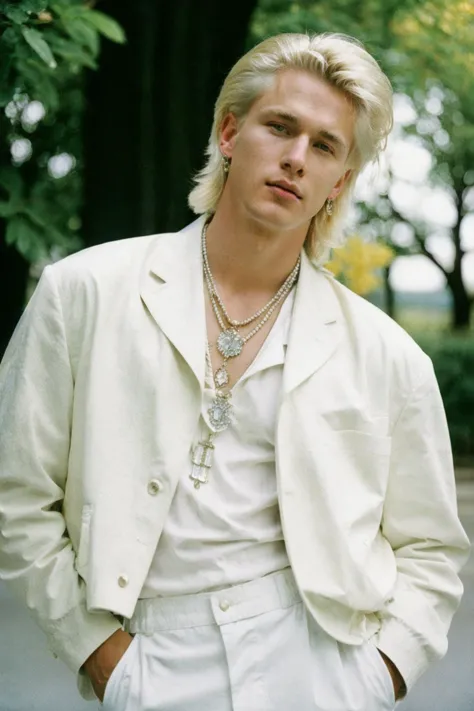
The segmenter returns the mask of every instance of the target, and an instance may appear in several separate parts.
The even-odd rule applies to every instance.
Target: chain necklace
[[[242,321],[232,320],[229,315],[218,293],[208,260],[206,244],[206,232],[207,224],[202,230],[202,251],[204,276],[212,307],[221,331],[216,343],[218,351],[223,357],[223,362],[213,375],[214,384],[216,389],[213,401],[208,410],[209,419],[212,429],[206,440],[199,441],[192,451],[192,461],[193,467],[190,477],[196,489],[208,481],[208,474],[212,464],[213,453],[215,448],[213,441],[216,434],[225,430],[232,422],[232,407],[231,400],[233,385],[225,393],[221,388],[230,384],[230,377],[225,364],[229,359],[240,355],[246,343],[263,327],[279,304],[286,298],[296,282],[300,266],[300,257],[286,280],[269,302],[250,317]],[[245,326],[255,321],[262,317],[249,333],[245,337],[239,334],[237,327]],[[212,363],[208,343],[207,346],[207,357],[212,373]]]
[[[217,302],[225,318],[229,324],[235,327],[240,327],[248,325],[255,320],[269,308],[274,304],[279,301],[281,296],[286,291],[288,284],[293,284],[298,273],[300,265],[300,257],[294,268],[280,288],[268,303],[261,308],[253,315],[246,319],[241,321],[231,319],[227,311],[223,302],[218,293],[214,279],[209,265],[207,253],[206,238],[207,224],[203,229],[202,251],[204,272],[208,288],[209,293]],[[223,330],[224,326],[219,322]]]

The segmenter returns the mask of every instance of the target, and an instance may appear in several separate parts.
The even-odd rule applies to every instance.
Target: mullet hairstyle
[[[188,197],[189,207],[197,214],[214,214],[227,178],[219,145],[221,125],[226,115],[233,112],[239,122],[244,120],[252,105],[264,92],[270,89],[277,73],[289,69],[303,70],[317,76],[344,93],[356,111],[355,139],[346,164],[352,171],[341,192],[334,201],[332,214],[328,215],[324,205],[312,219],[305,242],[305,249],[312,262],[321,263],[327,260],[331,247],[340,245],[356,180],[362,169],[369,163],[376,160],[385,146],[393,124],[392,89],[390,82],[375,60],[356,39],[347,36],[330,33],[315,35],[288,33],[271,37],[256,45],[234,65],[225,80],[215,105],[213,124],[206,152],[207,162],[194,179],[195,184]]]

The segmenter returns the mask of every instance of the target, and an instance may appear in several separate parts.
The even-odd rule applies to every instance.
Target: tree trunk
[[[457,218],[455,226],[453,228],[453,241],[455,249],[454,262],[453,268],[451,273],[447,275],[447,282],[453,298],[452,321],[452,328],[455,330],[467,330],[470,326],[470,319],[472,300],[467,291],[466,285],[463,279],[462,264],[465,253],[462,248],[461,231],[461,227],[464,215],[463,205],[464,185],[462,182],[455,186],[455,198],[457,213]]]
[[[204,152],[211,127],[214,102],[227,72],[244,49],[250,18],[257,0],[241,0],[233,6],[231,23],[218,0],[180,0],[179,4],[155,0],[138,0],[134,3],[118,3],[114,0],[102,0],[100,9],[116,18],[124,26],[128,41],[124,47],[104,42],[98,72],[90,75],[87,90],[87,109],[85,127],[85,201],[83,237],[87,245],[135,235],[179,229],[193,217],[187,206],[187,195],[191,187],[191,177],[203,165]]]
[[[452,272],[447,275],[447,283],[452,295],[453,302],[451,326],[455,330],[465,330],[469,328],[470,324],[470,317],[472,302],[463,279],[462,264],[465,253],[462,248],[461,231],[461,227],[464,216],[463,201],[465,183],[461,182],[455,185],[455,200],[457,212],[457,218],[452,233],[455,250],[454,261]]]
[[[395,319],[395,293],[390,281],[390,275],[391,265],[384,268],[384,275],[385,297],[385,310],[388,315],[393,319]]]
[[[462,278],[460,271],[456,270],[448,274],[447,283],[451,293],[453,301],[451,327],[455,330],[469,330],[472,305],[473,301],[468,293]]]
[[[26,293],[29,271],[29,264],[13,246],[5,245],[5,223],[2,219],[0,223],[0,301],[1,305],[0,312],[0,359],[1,359],[25,305]]]

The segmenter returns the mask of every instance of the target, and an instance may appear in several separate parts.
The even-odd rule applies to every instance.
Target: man
[[[6,352],[0,379],[1,427],[0,572],[31,609],[55,653],[77,672],[83,696],[102,699],[105,708],[168,711],[288,710],[372,711],[392,708],[433,660],[446,653],[448,628],[463,591],[457,572],[467,558],[468,542],[457,517],[453,471],[446,422],[431,363],[410,338],[384,314],[343,287],[318,265],[338,238],[357,173],[383,149],[392,124],[391,88],[377,64],[358,43],[338,36],[288,35],[270,38],[244,56],[230,72],[218,97],[206,163],[190,196],[190,205],[202,217],[182,232],[120,241],[81,252],[47,268]]]

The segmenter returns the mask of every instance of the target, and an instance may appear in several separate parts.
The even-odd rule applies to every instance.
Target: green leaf
[[[31,209],[26,208],[21,212],[31,221],[32,225],[37,227],[43,230],[47,228],[47,225],[45,221],[38,213]]]
[[[0,86],[0,107],[2,108],[6,106],[11,101],[13,92],[12,88],[7,86],[4,87]]]
[[[89,49],[93,56],[96,57],[99,51],[99,42],[98,31],[88,23],[87,23],[83,17],[72,18],[63,17],[62,22],[64,28],[71,38],[81,45]]]
[[[0,41],[8,47],[13,48],[17,44],[18,40],[18,33],[14,27],[8,27],[0,36]]]
[[[0,217],[5,218],[6,218],[10,217],[15,214],[16,210],[14,203],[10,201],[0,201]]]
[[[7,80],[8,74],[9,74],[13,59],[12,54],[4,45],[0,45],[0,86],[4,86]]]
[[[32,90],[34,91],[34,98],[42,102],[47,112],[51,111],[55,111],[59,108],[60,102],[60,97],[58,88],[55,82],[48,76],[40,74],[32,86]],[[32,71],[30,75],[34,75]]]
[[[120,25],[114,19],[99,11],[95,10],[91,10],[84,14],[84,20],[85,20],[94,27],[103,35],[112,41],[122,44],[126,42],[126,39],[124,31]]]
[[[11,7],[7,7],[5,11],[5,15],[13,22],[16,24],[21,24],[25,23],[28,19],[28,14],[23,9],[19,8]]]
[[[23,181],[18,169],[11,166],[5,166],[0,168],[0,184],[10,195],[12,200],[17,200],[21,198],[23,191]]]
[[[44,239],[42,231],[34,227],[30,220],[23,215],[17,215],[8,221],[5,237],[6,244],[14,245],[17,249],[28,261],[33,262],[37,261],[44,253]]]
[[[0,106],[6,106],[9,102],[14,92],[14,88],[10,83],[10,79],[12,76],[12,52],[7,49],[4,44],[0,44]]]
[[[48,5],[48,9],[60,17],[62,17],[73,14],[78,14],[78,12],[85,12],[86,8],[82,5],[72,5],[68,4],[67,6],[60,2],[58,3],[54,2]]]
[[[29,53],[30,56],[26,59],[17,60],[17,70],[22,78],[23,86],[27,94],[32,98],[40,100],[48,111],[55,111],[59,108],[61,85],[57,82],[58,75],[45,70],[44,64],[37,56]]]
[[[21,221],[18,217],[14,217],[8,222],[6,230],[5,239],[7,245],[11,245],[16,244],[18,238],[18,234],[21,228]]]
[[[25,12],[37,14],[47,9],[48,3],[43,0],[22,0],[22,8]]]
[[[56,55],[62,57],[72,64],[76,64],[80,66],[88,67],[95,70],[97,66],[91,54],[82,48],[78,46],[76,42],[66,40],[61,37],[56,36],[50,40]]]
[[[23,37],[30,46],[38,55],[51,69],[55,69],[57,65],[56,61],[49,46],[42,36],[42,35],[39,31],[29,28],[23,27],[22,30]]]

